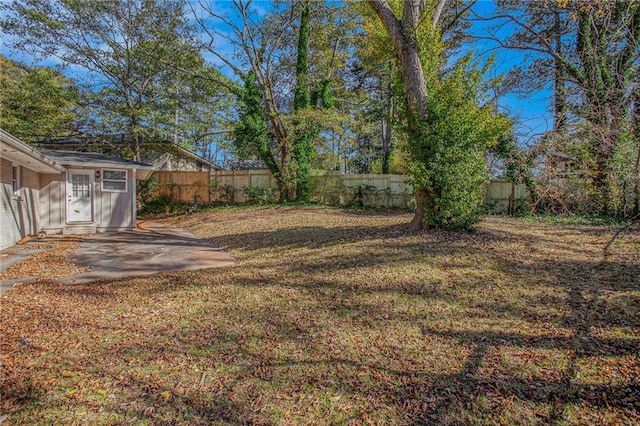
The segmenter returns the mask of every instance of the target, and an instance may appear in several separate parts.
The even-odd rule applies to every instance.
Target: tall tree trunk
[[[640,143],[638,146],[633,173],[634,182],[633,197],[633,217],[637,219],[640,215]]]
[[[640,29],[640,9],[628,2],[605,2],[598,8],[585,7],[578,10],[577,52],[579,61],[584,70],[581,85],[585,92],[588,114],[585,118],[593,125],[590,148],[595,164],[593,184],[599,199],[601,212],[607,215],[618,202],[617,195],[612,191],[611,172],[612,162],[622,139],[623,132],[629,128],[629,119],[633,117],[633,98],[628,91],[638,84],[637,75],[637,56],[640,43],[638,36]],[[623,40],[617,40],[612,33],[624,34]],[[617,51],[614,46],[620,47]]]
[[[266,78],[260,66],[257,62],[252,62],[252,69],[263,95],[265,112],[271,126],[275,140],[280,150],[280,164],[277,164],[275,157],[269,149],[268,155],[269,165],[273,173],[280,192],[280,202],[293,199],[292,197],[295,192],[295,187],[292,188],[292,184],[290,176],[291,162],[291,156],[288,138],[288,132],[279,112],[272,88],[272,82]]]
[[[179,140],[178,135],[179,115],[179,108],[176,106],[174,109],[174,126],[173,143],[177,145]]]
[[[310,5],[308,1],[302,9],[300,23],[297,51],[296,74],[296,84],[294,94],[294,111],[299,111],[309,107],[310,101],[310,93],[308,79],[308,52],[309,42],[310,20]]]
[[[636,219],[640,217],[640,84],[636,88],[636,93],[634,109],[632,117],[632,123],[631,136],[633,141],[638,145],[637,150],[633,174],[634,184],[634,188],[633,193],[634,197],[633,202],[634,202],[633,215]]]
[[[401,72],[409,115],[409,126],[412,137],[421,137],[421,125],[428,117],[428,93],[426,80],[420,56],[417,33],[420,17],[424,2],[420,0],[404,0],[402,20],[398,20],[394,14],[387,0],[367,0],[369,4],[381,21],[391,39],[397,53],[401,68]],[[415,187],[416,211],[411,223],[414,228],[419,229],[423,228],[424,216],[426,208],[433,198],[426,188]],[[445,3],[440,1],[439,5]]]
[[[384,103],[385,112],[384,110],[381,124],[382,128],[382,174],[390,174],[390,158],[392,146],[392,135],[391,120],[393,112],[392,93],[392,85],[390,77],[385,91],[383,89]]]
[[[138,129],[138,123],[135,118],[131,118],[129,126],[129,132],[131,139],[131,147],[133,154],[133,161],[141,162],[140,147],[140,137]]]
[[[138,108],[142,103],[139,94],[136,99],[134,94],[129,91],[125,93],[126,104],[126,108],[128,111],[126,137],[129,138],[129,144],[132,151],[134,161],[141,161],[139,144],[140,146],[139,129]]]
[[[424,218],[426,211],[425,206],[429,201],[429,192],[423,188],[415,188],[414,193],[414,197],[416,205],[416,211],[410,223],[410,227],[416,230],[420,230],[424,228]]]
[[[382,122],[382,158],[381,173],[386,175],[390,173],[390,168],[391,134],[391,127],[387,117],[383,117]]]

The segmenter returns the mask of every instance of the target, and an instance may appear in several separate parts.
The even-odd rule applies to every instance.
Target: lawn
[[[640,422],[640,231],[601,226],[572,226],[505,218],[486,218],[474,234],[433,231],[414,233],[407,230],[408,214],[346,211],[336,209],[283,207],[222,210],[166,219],[225,249],[240,260],[236,266],[140,279],[69,286],[41,282],[22,285],[2,295],[0,358],[3,367],[0,415],[6,415],[5,424],[439,424],[631,424]]]

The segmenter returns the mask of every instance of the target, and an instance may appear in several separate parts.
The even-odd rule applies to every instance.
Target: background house
[[[141,161],[151,165],[157,171],[206,171],[221,170],[222,168],[191,151],[169,140],[148,140],[142,139],[139,144]],[[113,157],[128,158],[127,152],[131,150],[125,134],[96,136],[86,135],[40,141],[33,143],[36,147],[44,149],[62,150],[86,152],[99,152]]]
[[[0,248],[8,247],[28,235],[37,234],[41,229],[47,232],[84,233],[133,229],[136,225],[136,180],[147,178],[153,169],[151,165],[109,157],[103,154],[80,152],[37,150],[0,129]]]
[[[545,159],[545,169],[549,178],[564,178],[576,176],[578,159],[575,157],[556,151],[547,152]]]

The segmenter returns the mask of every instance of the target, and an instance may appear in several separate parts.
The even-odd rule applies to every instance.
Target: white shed
[[[104,154],[46,150],[39,151],[24,143],[0,129],[0,183],[2,190],[0,196],[0,248],[8,247],[26,236],[35,234],[42,230],[51,233],[89,233],[133,229],[136,225],[136,181],[147,178],[154,168],[147,164],[109,157]]]

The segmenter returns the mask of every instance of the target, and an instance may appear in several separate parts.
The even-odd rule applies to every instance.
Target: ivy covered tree
[[[295,133],[293,143],[293,154],[296,165],[296,200],[307,201],[309,196],[309,176],[313,155],[315,151],[314,140],[317,135],[317,126],[307,120],[304,126],[301,126],[300,119],[296,118],[293,123],[302,130]],[[300,21],[298,41],[296,71],[296,83],[293,102],[294,114],[311,107],[311,96],[309,86],[309,69],[308,58],[310,23],[310,2],[306,2],[302,8]]]
[[[640,4],[636,1],[613,1],[549,0],[543,1],[501,0],[494,15],[476,18],[495,22],[495,29],[482,36],[504,48],[528,52],[531,59],[512,70],[518,85],[538,91],[554,81],[554,97],[553,101],[554,127],[542,140],[550,148],[579,158],[580,174],[590,180],[586,194],[591,201],[584,208],[593,212],[612,214],[623,214],[635,178],[633,174],[638,142],[632,138],[634,99],[633,94],[640,85]],[[513,28],[512,33],[505,32],[506,28]]]
[[[275,158],[274,153],[269,144],[268,123],[264,113],[263,102],[263,92],[257,83],[255,73],[250,70],[245,79],[245,85],[239,96],[240,102],[240,118],[234,130],[234,138],[236,153],[240,158],[245,158],[256,155],[261,159],[276,178],[282,193],[286,192],[287,188],[280,181],[281,171]]]
[[[253,80],[262,93],[260,101],[267,127],[266,136],[269,142],[263,145],[262,138],[252,143],[243,136],[252,125],[241,123],[236,129],[236,142],[241,144],[236,151],[240,155],[252,153],[264,160],[266,150],[261,156],[255,148],[247,151],[246,147],[258,145],[270,149],[268,166],[274,173],[282,200],[305,200],[309,197],[310,173],[314,156],[322,131],[336,125],[325,117],[331,115],[333,104],[331,89],[331,69],[337,68],[338,61],[343,61],[341,50],[345,48],[336,41],[329,50],[328,40],[312,34],[313,25],[319,26],[320,17],[313,18],[316,6],[322,10],[322,19],[332,23],[325,27],[336,28],[332,20],[341,21],[330,15],[341,9],[314,2],[275,2],[271,10],[258,18],[252,0],[237,0],[231,4],[225,14],[213,3],[201,1],[199,10],[194,16],[204,39],[203,47],[225,64],[235,76],[246,85]],[[222,54],[215,47],[220,40],[237,49],[238,54],[233,58]],[[322,28],[318,34],[337,35],[339,31],[327,32],[327,28]],[[248,117],[244,110],[248,105],[245,99],[241,119]],[[327,109],[320,114],[321,107]]]

